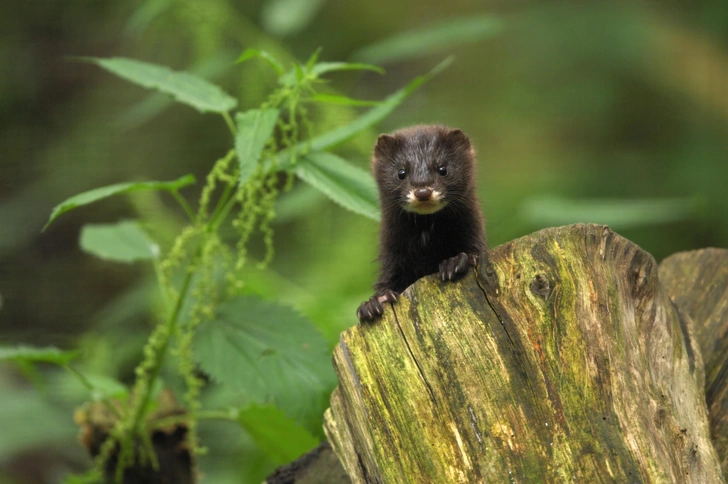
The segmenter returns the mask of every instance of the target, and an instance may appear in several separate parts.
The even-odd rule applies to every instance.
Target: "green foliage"
[[[126,58],[85,58],[89,61],[131,82],[147,88],[155,89],[172,96],[177,102],[191,106],[201,112],[207,112],[224,113],[236,107],[237,100],[224,92],[221,88],[198,77],[187,73],[173,71],[165,67]]]
[[[88,388],[91,392],[91,397],[92,401],[106,401],[115,399],[120,401],[128,397],[128,388],[116,379],[103,375],[88,374],[83,377]]]
[[[350,165],[343,159],[331,153],[318,151],[306,154],[298,163],[295,168],[295,172],[298,177],[323,193],[342,207],[376,221],[380,218],[378,204],[376,183],[370,173]]]
[[[278,76],[283,76],[284,72],[284,67],[277,59],[267,52],[263,50],[250,48],[252,49],[247,49],[240,55],[236,61],[236,63],[241,63],[254,58],[260,58],[267,62],[275,71]]]
[[[200,324],[194,346],[196,359],[211,378],[227,388],[227,393],[237,394],[242,404],[253,403],[273,403],[291,418],[310,429],[316,429],[331,389],[336,381],[330,362],[330,349],[326,341],[308,320],[287,307],[250,297],[238,297],[219,305],[214,320]]]
[[[350,106],[376,106],[382,103],[378,101],[372,101],[353,99],[347,96],[323,93],[316,93],[309,99],[313,102],[334,104]]]
[[[135,221],[122,221],[114,224],[87,224],[82,228],[80,238],[80,247],[86,252],[102,259],[119,262],[131,262],[143,260],[151,260],[157,258],[159,254],[159,247],[153,243]]]
[[[143,190],[163,190],[171,192],[177,192],[178,190],[195,182],[195,178],[191,175],[187,175],[170,182],[142,182],[120,183],[94,189],[72,196],[56,206],[53,210],[49,219],[44,228],[44,230],[59,216],[71,210],[115,195]]]
[[[371,127],[380,122],[391,114],[397,106],[401,104],[405,99],[422,85],[440,73],[452,63],[453,58],[449,57],[437,65],[425,75],[417,77],[405,86],[384,99],[379,106],[375,107],[346,125],[311,139],[309,146],[312,151],[324,151],[329,150],[350,139],[362,131]]]
[[[40,348],[21,345],[17,346],[4,346],[0,347],[0,361],[12,361],[18,363],[47,363],[64,366],[78,356],[78,352],[74,351],[62,351],[54,347]]]
[[[235,141],[235,147],[239,165],[239,185],[244,185],[253,174],[257,166],[264,148],[274,131],[280,111],[276,109],[254,109],[235,115],[237,130]]]
[[[240,410],[237,417],[238,422],[270,457],[280,464],[290,462],[296,459],[306,452],[315,447],[318,442],[309,432],[291,420],[280,410],[274,406],[262,406],[254,405]]]
[[[360,61],[378,63],[407,60],[431,55],[435,53],[450,52],[457,46],[484,40],[500,33],[503,29],[503,22],[498,18],[488,15],[477,15],[467,17],[452,19],[427,27],[398,34],[365,47],[356,52],[352,58]]]
[[[70,198],[55,208],[48,223],[67,211],[118,194],[142,190],[167,191],[187,215],[188,224],[164,252],[134,221],[84,226],[80,240],[81,249],[98,257],[116,262],[153,261],[164,305],[163,315],[146,342],[131,391],[112,378],[85,374],[67,366],[66,353],[24,349],[6,350],[9,359],[28,361],[57,358],[91,394],[91,399],[103,402],[117,420],[96,461],[96,469],[84,477],[93,481],[106,466],[112,449],[119,448],[114,480],[121,481],[125,469],[141,458],[155,459],[144,425],[160,387],[163,368],[173,354],[176,370],[187,388],[183,398],[187,413],[188,438],[192,451],[198,451],[197,424],[207,416],[235,420],[270,458],[278,462],[291,460],[312,447],[323,435],[320,422],[336,379],[330,364],[330,345],[309,320],[287,306],[245,295],[249,242],[255,231],[261,235],[267,250],[258,270],[262,270],[273,256],[273,222],[278,194],[291,186],[295,176],[346,209],[377,221],[378,215],[376,186],[371,175],[328,150],[386,118],[408,95],[447,66],[448,60],[382,101],[360,101],[329,91],[319,92],[323,74],[344,70],[383,71],[373,65],[318,61],[318,50],[303,64],[294,63],[289,69],[266,51],[249,49],[237,60],[241,62],[258,57],[270,64],[279,76],[277,87],[260,107],[229,115],[238,102],[215,86],[193,75],[129,59],[91,59],[97,65],[134,83],[172,95],[178,102],[221,114],[233,134],[234,148],[215,162],[207,176],[195,210],[178,192],[195,180],[189,175],[172,182],[123,183],[92,190]],[[376,106],[347,125],[313,138],[307,105],[317,104]],[[209,376],[227,407],[241,409],[233,412],[209,410],[202,407],[202,395],[208,386],[199,373],[200,368]],[[232,244],[224,242],[220,232],[227,221],[235,238]],[[280,186],[281,173],[288,182]]]

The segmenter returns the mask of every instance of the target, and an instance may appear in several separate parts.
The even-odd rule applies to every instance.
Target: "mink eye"
[[[404,169],[400,169],[398,172],[398,177],[401,181],[402,180],[404,179],[406,175],[406,171]]]
[[[439,166],[437,172],[438,170],[439,175],[443,176],[447,175],[447,167],[445,166]]]

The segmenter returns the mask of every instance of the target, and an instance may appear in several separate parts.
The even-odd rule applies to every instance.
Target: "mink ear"
[[[385,156],[391,153],[395,147],[397,142],[393,136],[386,134],[381,134],[378,138],[374,150],[376,155]]]
[[[453,129],[448,131],[445,137],[452,145],[452,146],[466,149],[470,146],[470,141],[466,134],[462,130],[458,129]]]

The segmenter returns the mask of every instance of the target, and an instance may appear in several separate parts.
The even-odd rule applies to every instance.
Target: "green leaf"
[[[340,95],[321,93],[316,93],[308,99],[313,102],[333,104],[355,106],[374,106],[381,105],[382,101],[359,100],[350,98],[346,96]]]
[[[380,219],[377,197],[377,189],[375,181],[370,173],[350,164],[343,159],[331,153],[325,152],[310,152],[300,159],[294,168],[296,175],[303,180],[323,193],[336,203],[347,209],[376,221]]]
[[[163,93],[153,90],[145,98],[128,106],[121,114],[115,123],[122,131],[137,127],[147,122],[175,105],[174,99]],[[189,66],[189,73],[211,80],[220,78],[224,74],[228,72],[236,57],[230,50],[224,50],[210,57],[206,57],[199,62]],[[155,0],[145,1],[144,5],[152,4]],[[175,0],[161,0],[170,3]],[[139,11],[144,7],[140,6]]]
[[[267,453],[273,460],[280,464],[293,461],[316,446],[319,442],[309,432],[290,419],[278,408],[271,406],[259,406],[255,405],[241,410],[238,415],[238,422],[250,435],[263,451]]]
[[[275,404],[289,417],[294,419],[314,434],[320,434],[322,413],[328,405],[328,399],[336,381],[330,361],[331,352],[326,341],[310,322],[290,308],[261,300],[254,297],[238,297],[218,306],[215,320],[204,322],[200,325],[194,344],[195,355],[202,368],[229,393],[235,394],[237,398],[236,405],[257,404]]]
[[[614,228],[622,229],[636,227],[669,223],[689,219],[694,216],[698,208],[698,200],[689,197],[683,198],[628,200],[613,200],[603,199],[581,200],[572,200],[556,197],[535,197],[524,201],[520,211],[520,216],[529,223],[546,226],[565,225],[579,222],[604,224]]]
[[[314,65],[311,70],[312,73],[318,76],[325,73],[338,71],[355,70],[366,70],[376,72],[383,75],[386,71],[380,66],[364,63],[333,62],[322,62]]]
[[[82,227],[80,239],[80,248],[86,252],[102,259],[128,263],[140,260],[149,260],[157,258],[159,254],[159,248],[134,221],[123,221],[113,224],[87,224]]]
[[[235,139],[235,147],[240,169],[239,184],[243,186],[254,172],[264,148],[274,131],[279,114],[279,109],[255,109],[236,114],[237,133]]]
[[[294,149],[300,152],[309,149],[313,151],[326,151],[348,140],[364,130],[371,127],[387,117],[400,104],[412,93],[423,84],[427,82],[444,70],[452,62],[453,58],[449,57],[441,62],[425,75],[417,77],[404,87],[387,97],[382,103],[346,125],[314,138],[308,143],[299,143]],[[288,169],[291,157],[289,150],[282,150],[278,156],[278,166],[282,169]]]
[[[434,53],[451,52],[459,45],[476,42],[489,38],[503,31],[503,24],[500,19],[486,15],[453,19],[421,29],[402,33],[362,48],[353,55],[352,59],[366,62],[381,63],[414,59],[430,55]]]
[[[376,72],[380,74],[384,74],[385,70],[378,66],[369,64],[359,63],[333,62],[320,62],[307,69],[308,74],[317,78],[324,74],[329,72],[353,70],[366,70]],[[300,77],[304,74],[300,66],[294,64],[294,67],[284,75],[279,78],[279,82],[285,86],[293,86]]]
[[[237,104],[237,100],[226,93],[219,87],[203,79],[188,73],[173,71],[167,67],[125,58],[83,58],[131,82],[144,87],[154,89],[173,96],[176,101],[190,106],[201,112],[209,112],[224,113],[234,108]]]
[[[241,63],[254,58],[260,58],[266,61],[276,72],[278,76],[282,76],[284,72],[284,68],[272,55],[267,52],[263,50],[255,49],[246,49],[236,61],[235,63]]]
[[[322,47],[318,47],[314,52],[309,58],[306,63],[306,70],[310,72],[316,64],[317,63],[320,56],[321,50],[322,52]]]
[[[115,195],[143,190],[159,190],[176,191],[195,182],[195,177],[191,175],[187,175],[176,180],[168,182],[160,182],[156,181],[144,182],[121,183],[93,189],[73,196],[58,205],[54,208],[48,221],[42,230],[44,230],[59,216],[75,208],[95,202],[109,197]]]
[[[85,376],[87,382],[92,386],[91,397],[93,401],[97,401],[109,399],[122,399],[128,396],[129,391],[127,387],[116,379],[107,376],[91,374]]]
[[[65,484],[99,484],[104,482],[104,476],[100,470],[94,468],[88,471],[87,471],[82,474],[71,474],[66,476],[62,482]]]
[[[413,92],[423,84],[430,80],[445,69],[454,59],[450,57],[441,62],[425,75],[416,78],[404,87],[386,98],[381,105],[374,108],[350,123],[344,126],[312,139],[310,145],[312,151],[325,151],[349,139],[358,133],[370,127],[384,119]]]
[[[64,366],[80,354],[76,351],[63,351],[53,347],[40,348],[22,345],[16,346],[0,346],[0,361],[11,361],[19,363],[48,363]]]

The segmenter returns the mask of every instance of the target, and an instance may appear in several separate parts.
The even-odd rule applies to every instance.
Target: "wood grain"
[[[344,332],[333,356],[340,382],[325,418],[325,429],[337,455],[354,483],[489,482],[723,482],[719,461],[711,443],[704,394],[704,373],[698,345],[663,287],[658,283],[656,262],[647,252],[603,226],[579,224],[555,229],[547,229],[496,248],[480,260],[477,269],[459,282],[443,284],[434,277],[425,277],[410,287],[376,324],[356,326]]]

